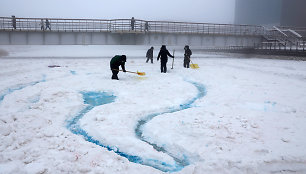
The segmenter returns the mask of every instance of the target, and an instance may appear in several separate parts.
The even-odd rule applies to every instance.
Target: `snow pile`
[[[15,50],[15,52],[9,51],[9,56],[0,60],[0,173],[161,173],[165,171],[154,165],[159,162],[161,166],[173,165],[178,170],[169,170],[178,173],[306,173],[306,139],[304,134],[306,130],[306,92],[306,63],[297,61],[255,59],[211,58],[207,55],[202,55],[205,59],[194,56],[192,61],[201,67],[196,70],[183,68],[183,59],[175,59],[174,67],[166,74],[160,73],[159,62],[145,63],[146,57],[140,58],[147,48],[139,46],[130,50],[127,55],[126,70],[147,72],[145,77],[119,72],[119,81],[111,80],[111,72],[109,68],[109,59],[88,58],[82,59],[88,49],[95,53],[87,57],[103,56],[108,57],[113,50],[120,49],[115,46],[104,47],[105,53],[99,52],[101,48],[97,46],[87,46],[84,51],[79,47],[57,46],[60,50],[56,53],[49,54],[50,57],[64,56],[61,58],[38,59],[40,47],[31,46],[31,49],[5,46],[4,50]],[[75,120],[76,125],[95,141],[88,141],[84,135],[73,132],[68,125]],[[140,158],[148,162],[133,162],[126,154]],[[137,135],[137,125],[143,120],[147,121],[140,127],[141,134]],[[64,51],[68,49],[74,53],[65,58]],[[107,96],[114,96],[109,102],[101,101]],[[205,94],[201,92],[196,84],[203,87]],[[70,59],[79,52],[79,59]],[[11,59],[19,57],[30,57],[26,59]],[[54,46],[44,46],[52,51]],[[60,65],[49,69],[48,65]],[[102,143],[104,147],[94,142]]]

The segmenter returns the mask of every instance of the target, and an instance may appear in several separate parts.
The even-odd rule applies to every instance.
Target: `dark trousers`
[[[113,70],[112,71],[112,79],[120,80],[118,78],[118,73],[120,72]]]
[[[189,68],[190,60],[184,60],[184,66],[185,68]]]
[[[166,73],[167,71],[167,65],[166,67],[167,61],[161,61],[161,73],[164,73],[162,72]]]
[[[120,80],[118,78],[118,73],[119,73],[118,69],[119,71],[119,67],[113,66],[111,66],[112,74],[112,79]]]
[[[153,58],[147,58],[146,62],[147,64],[150,59],[152,64],[153,62]]]

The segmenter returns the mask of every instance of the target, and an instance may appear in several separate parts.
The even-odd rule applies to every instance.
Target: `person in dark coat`
[[[149,31],[149,25],[147,20],[145,23],[145,31],[144,29],[145,32]]]
[[[12,19],[12,25],[13,29],[16,29],[16,18],[13,14]]]
[[[160,57],[161,61],[161,73],[166,73],[167,71],[167,67],[166,65],[168,60],[168,56],[172,57],[173,58],[175,57],[171,55],[168,50],[167,50],[165,45],[162,45],[162,46],[158,55],[157,60],[158,61]]]
[[[184,56],[184,66],[185,68],[189,68],[190,60],[190,56],[192,55],[192,51],[190,50],[188,45],[187,44],[184,48],[185,51]]]
[[[124,55],[117,55],[113,57],[110,62],[110,66],[112,73],[112,79],[119,80],[118,76],[117,76],[119,72],[119,66],[121,66],[123,72],[126,72],[125,68],[126,56]]]
[[[147,51],[146,56],[147,58],[146,62],[147,64],[150,59],[152,64],[153,64],[153,53],[154,47],[152,47]]]
[[[46,23],[45,21],[46,25],[45,31],[46,30],[47,30],[48,27],[51,32],[51,25],[48,19],[46,19]]]
[[[132,16],[131,23],[131,29],[134,30],[135,22],[134,16],[133,18]]]

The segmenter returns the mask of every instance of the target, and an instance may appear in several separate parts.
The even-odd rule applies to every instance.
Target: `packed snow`
[[[145,53],[152,46],[72,46],[0,46],[0,173],[136,173],[176,173],[180,174],[227,173],[306,173],[306,62],[301,61],[238,57],[231,55],[217,55],[194,51],[192,57],[192,62],[199,65],[199,69],[183,68],[183,47],[168,47],[171,54],[175,48],[174,68],[171,69],[173,59],[169,58],[167,73],[160,73],[160,62],[155,61],[160,46],[154,46],[154,64],[146,63]],[[111,72],[109,66],[110,59],[117,54],[127,54],[126,70],[144,72],[145,76],[122,72],[118,74],[120,80],[111,80]]]

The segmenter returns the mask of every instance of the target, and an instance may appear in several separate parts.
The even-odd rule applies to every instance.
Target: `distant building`
[[[235,19],[235,23],[238,24],[260,25],[269,26],[289,26],[302,27],[306,27],[306,10],[304,9],[306,6],[306,0],[236,0]]]
[[[283,0],[282,6],[281,21],[281,25],[284,26],[291,26],[302,27],[306,27],[306,0]]]
[[[235,23],[238,24],[263,25],[279,25],[280,23],[282,0],[236,0],[235,19]]]

